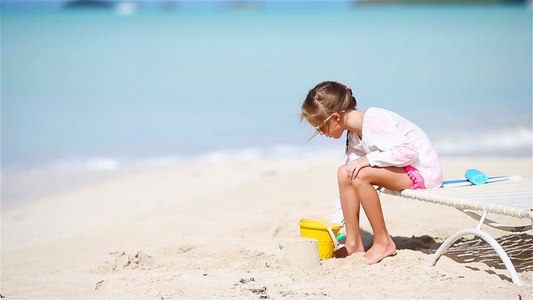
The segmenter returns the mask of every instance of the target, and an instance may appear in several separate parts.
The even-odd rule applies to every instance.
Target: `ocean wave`
[[[106,172],[111,172],[127,168],[133,166],[142,166],[155,167],[172,165],[184,162],[199,161],[211,162],[230,161],[241,161],[258,160],[270,158],[293,158],[301,156],[309,156],[312,151],[306,151],[301,149],[297,146],[285,145],[274,145],[276,146],[260,147],[224,148],[211,151],[199,151],[195,153],[180,153],[173,155],[153,155],[149,153],[132,157],[120,154],[105,156],[78,156],[70,154],[64,157],[60,157],[47,161],[41,161],[33,164],[29,163],[21,164],[11,164],[9,169],[4,167],[2,171],[47,170],[63,173],[70,173],[83,171]]]
[[[257,147],[231,148],[208,152],[192,157],[196,160],[213,162],[224,161],[241,161],[267,159],[284,158],[289,158],[293,159],[300,158],[329,158],[337,156],[342,156],[343,153],[334,147],[298,145],[288,144],[281,144],[276,145]]]
[[[74,158],[61,159],[53,161],[49,166],[53,169],[59,171],[81,171],[85,170],[90,171],[114,171],[118,169],[121,164],[117,159],[108,157],[93,157],[83,159],[79,158],[73,159]]]
[[[448,156],[467,155],[488,155],[505,156],[510,155],[531,156],[533,144],[533,131],[525,127],[518,127],[514,128],[494,130],[481,132],[466,132],[456,133],[440,137],[433,141],[435,148],[440,155]]]
[[[342,161],[345,157],[343,144],[328,140],[299,144],[293,144],[289,143],[251,147],[253,146],[229,148],[222,148],[211,151],[200,151],[188,154],[152,155],[148,153],[142,156],[130,157],[118,155],[114,156],[77,157],[71,156],[54,160],[44,164],[44,168],[64,172],[87,171],[109,172],[116,171],[125,167],[134,165],[143,166],[163,166],[192,161],[209,162],[234,161],[244,161],[268,159],[338,159]],[[525,127],[497,130],[482,132],[461,132],[438,136],[432,139],[435,148],[440,156],[489,156],[531,156],[533,147],[533,131]]]

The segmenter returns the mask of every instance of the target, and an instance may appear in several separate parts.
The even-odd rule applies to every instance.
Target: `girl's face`
[[[339,113],[334,113],[327,118],[319,124],[316,124],[317,122],[313,120],[308,120],[311,125],[315,127],[319,134],[327,136],[331,138],[338,139],[343,135],[344,129],[339,122],[341,118]]]

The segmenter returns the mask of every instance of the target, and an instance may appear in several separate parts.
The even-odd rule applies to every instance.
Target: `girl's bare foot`
[[[343,258],[348,256],[354,253],[364,253],[365,251],[362,241],[356,245],[352,246],[348,244],[348,243],[343,246],[345,247],[340,248],[334,252],[333,256],[337,258]]]
[[[367,252],[364,256],[366,263],[370,265],[373,264],[378,263],[386,257],[395,255],[397,249],[395,244],[391,237],[386,242],[380,243],[374,242],[374,244]]]

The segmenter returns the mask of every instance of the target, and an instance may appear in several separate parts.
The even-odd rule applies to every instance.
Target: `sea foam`
[[[531,156],[533,144],[533,134],[532,130],[525,127],[515,127],[517,128],[502,129],[480,132],[461,132],[440,137],[434,140],[434,145],[438,153],[445,156],[470,155],[485,155],[508,156],[508,155]]]

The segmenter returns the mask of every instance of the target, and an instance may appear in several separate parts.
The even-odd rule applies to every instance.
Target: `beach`
[[[434,267],[427,267],[431,255],[443,240],[458,230],[476,225],[475,221],[454,208],[412,200],[383,195],[381,200],[388,228],[398,247],[397,255],[370,266],[356,263],[361,255],[353,255],[347,258],[323,260],[318,266],[293,266],[283,249],[300,235],[298,221],[303,218],[328,220],[338,196],[335,173],[343,158],[331,159],[264,158],[259,159],[206,162],[189,161],[142,168],[100,181],[94,180],[88,184],[2,209],[2,226],[1,295],[7,299],[333,299],[379,298],[406,299],[418,298],[453,299],[533,299],[533,273],[530,262],[517,267],[523,286],[513,285],[507,271],[483,262],[461,262],[445,254]],[[444,157],[442,161],[445,180],[462,179],[466,169],[477,168],[490,176],[515,175],[532,178],[532,158]],[[372,232],[367,220],[363,215],[361,225],[366,248],[372,243]],[[532,249],[531,230],[518,242],[525,250]],[[494,237],[502,237],[509,234],[485,227]],[[527,220],[508,219],[508,222],[527,224]],[[489,250],[468,250],[483,256]]]
[[[474,220],[453,208],[385,195],[381,199],[387,227],[398,247],[397,255],[372,266],[358,264],[361,254],[298,266],[294,261],[299,255],[300,219],[328,220],[338,199],[337,169],[344,161],[345,139],[309,138],[316,130],[299,121],[300,109],[309,89],[322,81],[333,80],[350,86],[361,111],[375,106],[396,112],[425,130],[442,159],[445,180],[463,179],[466,169],[477,168],[490,176],[517,175],[532,179],[532,7],[523,3],[505,4],[353,5],[353,1],[259,1],[260,5],[235,5],[234,1],[157,1],[137,1],[98,8],[66,8],[63,1],[7,1],[1,3],[2,34],[1,185],[1,299],[414,299],[533,299],[533,240],[530,232],[510,235],[487,228],[509,251],[525,286],[515,286],[496,255],[486,247],[472,247],[478,239],[463,240],[433,267],[426,267],[432,254],[448,236],[463,228],[477,226]],[[372,245],[372,229],[363,215],[361,225],[366,249]],[[527,224],[528,221],[489,216],[504,223]]]

